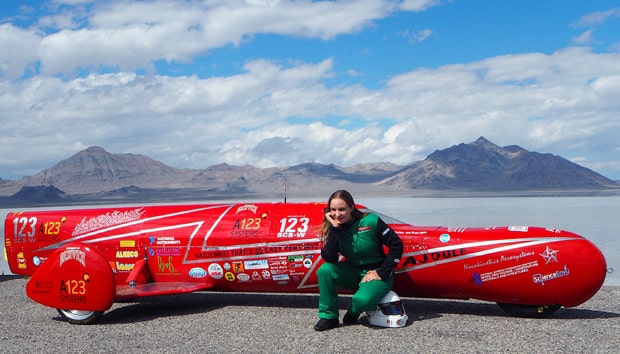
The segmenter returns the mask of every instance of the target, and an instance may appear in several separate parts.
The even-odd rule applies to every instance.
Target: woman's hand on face
[[[361,282],[367,282],[375,280],[381,280],[381,278],[378,274],[376,270],[369,270],[362,279]]]
[[[338,227],[339,225],[337,221],[332,217],[331,211],[329,211],[325,213],[326,220],[327,219],[333,227]]]

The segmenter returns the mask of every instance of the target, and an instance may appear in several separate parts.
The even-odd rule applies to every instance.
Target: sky
[[[323,1],[295,0],[171,0],[131,1],[50,0],[46,1],[1,1],[0,18],[0,178],[12,180],[38,173],[90,146],[101,146],[109,152],[142,154],[177,168],[203,169],[221,163],[262,167],[283,167],[312,162],[346,167],[363,163],[386,162],[405,165],[422,160],[434,151],[483,137],[500,146],[517,145],[531,151],[559,155],[617,181],[620,177],[620,3],[614,1],[518,0],[345,0]]]

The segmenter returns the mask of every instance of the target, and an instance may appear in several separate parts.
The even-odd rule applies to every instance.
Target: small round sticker
[[[444,243],[449,242],[451,237],[450,236],[449,234],[441,234],[439,238],[442,243]]]
[[[208,274],[213,278],[218,280],[221,279],[224,275],[223,269],[222,268],[219,264],[215,263],[213,263],[209,265],[208,270]]]

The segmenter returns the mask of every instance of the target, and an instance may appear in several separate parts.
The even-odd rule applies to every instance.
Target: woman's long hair
[[[332,193],[327,202],[327,206],[323,213],[328,213],[331,203],[332,199],[340,199],[344,201],[348,206],[352,208],[352,217],[354,221],[363,217],[364,213],[359,210],[356,206],[352,195],[348,191],[344,190],[338,190]],[[329,228],[331,224],[324,215],[323,223],[320,230],[323,241],[327,235]]]

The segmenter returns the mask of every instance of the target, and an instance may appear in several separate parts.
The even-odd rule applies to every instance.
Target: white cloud
[[[328,39],[373,25],[373,21],[393,13],[396,1],[313,2],[309,1],[212,1],[204,2],[173,1],[80,3],[87,6],[46,19],[47,26],[58,26],[54,31],[19,28],[9,24],[0,25],[0,113],[4,129],[0,132],[1,178],[16,178],[36,172],[89,146],[99,145],[111,152],[130,152],[144,154],[176,167],[205,168],[216,163],[249,164],[262,167],[291,165],[311,161],[346,166],[360,163],[386,161],[405,164],[419,160],[438,149],[474,140],[482,135],[500,145],[517,144],[534,151],[565,153],[566,157],[589,156],[579,163],[606,168],[620,176],[617,164],[620,100],[620,53],[596,53],[585,47],[571,47],[552,53],[526,53],[498,56],[479,61],[410,70],[385,79],[375,88],[335,81],[339,74],[357,78],[359,69],[337,66],[338,57],[326,57],[304,62],[286,58],[246,60],[236,73],[209,76],[166,76],[156,71],[155,61],[193,61],[199,54],[222,46],[239,45],[261,33]],[[401,7],[420,12],[439,1],[404,1]],[[614,151],[596,160],[588,155],[593,151]],[[71,76],[81,67],[87,74]],[[590,41],[591,31],[578,40]],[[101,67],[114,68],[107,75]]]
[[[585,45],[593,43],[595,40],[593,34],[595,29],[591,29],[584,32],[578,36],[576,36],[572,38],[572,42],[579,45]]]
[[[620,18],[620,8],[616,8],[608,10],[592,12],[582,17],[576,24],[578,26],[597,26],[605,22],[610,18]]]
[[[10,24],[0,24],[0,78],[4,77],[10,79],[15,79],[21,77],[26,71],[30,71],[30,66],[37,57],[36,49],[40,41],[39,37],[35,32],[18,28]]]
[[[439,0],[403,0],[400,5],[401,9],[406,10],[420,12],[418,11],[423,11],[429,8],[440,4],[442,2]]]
[[[403,36],[407,38],[410,43],[419,43],[424,41],[430,37],[432,35],[433,31],[429,29],[425,29],[418,31],[412,32],[408,30],[403,33]]]
[[[10,73],[13,77],[28,65],[40,63],[42,73],[46,75],[62,74],[73,75],[81,68],[96,70],[103,68],[114,68],[123,70],[150,69],[156,61],[189,63],[196,55],[229,45],[237,46],[258,34],[274,34],[328,40],[340,35],[356,32],[395,11],[393,2],[377,0],[332,2],[294,1],[249,2],[238,0],[226,0],[202,2],[166,1],[145,2],[123,1],[96,3],[87,12],[82,7],[62,8],[58,14],[46,16],[39,21],[40,26],[54,29],[37,40],[14,43],[3,42],[8,52],[30,53],[0,67],[1,72]],[[24,34],[16,36],[4,28],[5,38],[24,38]],[[38,38],[34,29],[29,37]]]
[[[312,161],[350,165],[363,162],[390,161],[403,164],[419,160],[436,148],[475,140],[480,134],[499,144],[519,144],[531,149],[565,149],[592,138],[600,144],[616,144],[620,123],[614,116],[620,109],[620,54],[595,54],[583,49],[571,49],[550,55],[530,54],[499,57],[463,65],[444,66],[435,70],[419,69],[393,77],[382,89],[370,90],[355,86],[326,87],[321,81],[331,75],[332,61],[284,66],[262,60],[247,62],[244,73],[233,76],[202,79],[195,77],[140,76],[134,73],[98,74],[66,81],[47,77],[32,78],[14,85],[5,81],[0,94],[1,115],[7,117],[4,129],[12,133],[10,139],[3,137],[2,156],[14,156],[24,153],[55,161],[74,153],[76,146],[100,145],[112,151],[143,153],[177,167],[203,168],[216,163],[250,164],[263,167]],[[361,128],[349,131],[342,127],[329,127],[317,121],[328,115],[366,120]],[[306,117],[316,123],[304,124],[286,123],[288,117]],[[273,148],[278,141],[289,147],[274,155]],[[386,118],[394,121],[389,127],[371,123]],[[18,162],[3,162],[3,170],[15,168]]]

